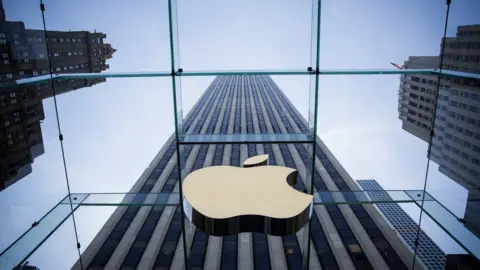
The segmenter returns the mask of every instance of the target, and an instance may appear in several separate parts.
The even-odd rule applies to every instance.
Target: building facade
[[[311,220],[311,244],[310,269],[411,269],[413,262],[413,254],[372,205],[315,205]],[[214,80],[185,118],[184,127],[187,134],[245,134],[306,132],[307,126],[303,117],[269,76],[220,76]],[[183,217],[179,206],[138,206],[118,207],[83,253],[81,259],[84,269],[184,269],[181,221]],[[244,233],[222,237],[208,236],[188,222],[186,226],[189,269],[301,269],[302,263],[303,234],[299,233],[283,237],[254,233]],[[186,173],[208,166],[217,165],[241,166],[242,162],[249,157],[264,153],[269,154],[269,164],[287,166],[298,170],[296,189],[303,190],[307,163],[307,150],[304,144],[212,144],[210,145],[185,145]],[[167,193],[178,192],[178,183],[175,140],[173,135],[165,144],[131,189],[132,193]],[[316,168],[314,176],[315,191],[348,191],[360,189],[321,140],[316,146]],[[82,269],[78,261],[71,269]],[[137,199],[141,201],[146,197],[140,194]],[[417,261],[415,269],[421,268]]]
[[[465,216],[465,225],[480,236],[480,219],[477,214],[480,209],[479,201],[480,197],[480,80],[456,78],[441,78],[438,96],[438,102],[435,106],[438,77],[430,75],[402,75],[399,91],[399,117],[402,121],[403,129],[423,140],[429,142],[431,131],[434,131],[430,159],[439,165],[439,171],[467,189],[469,193]],[[444,59],[441,68],[450,70],[480,74],[480,25],[458,26],[456,37],[445,38]],[[440,57],[434,56],[424,56],[420,57],[411,57],[405,62],[404,67],[413,69],[422,68],[438,68],[440,64]],[[436,105],[435,126],[432,128],[433,114]]]
[[[85,73],[100,72],[110,68],[105,62],[112,57],[115,51],[110,44],[104,42],[105,34],[85,31],[50,31],[27,29],[22,21],[6,21],[2,3],[0,0],[0,84],[10,81],[55,73]],[[0,87],[0,191],[29,174],[32,170],[32,164],[35,158],[43,154],[44,150],[40,123],[44,118],[42,100],[53,96],[53,89],[57,95],[99,83],[106,79],[69,79],[35,84],[18,87]]]
[[[389,204],[374,204],[391,226],[408,247],[413,251],[415,250],[415,244],[417,237],[418,224],[397,204],[387,203]],[[441,270],[445,269],[446,255],[432,240],[423,230],[420,230],[417,251],[417,255],[424,269],[434,270]],[[377,192],[383,190],[382,186],[375,180],[371,179],[372,180],[357,180],[357,182],[363,190],[367,191],[368,196],[376,200],[392,200],[392,199],[387,192]],[[368,190],[373,190],[376,192],[368,192]]]

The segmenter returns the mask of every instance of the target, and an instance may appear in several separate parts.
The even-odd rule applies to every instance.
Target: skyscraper
[[[417,237],[418,224],[397,204],[383,204],[376,204],[376,206],[391,226],[410,249],[413,251],[415,250],[415,244]],[[417,255],[423,265],[424,269],[434,270],[443,270],[445,267],[446,257],[444,253],[423,230],[420,230],[417,251]],[[390,200],[392,199],[387,192],[377,192],[383,190],[382,186],[377,181],[372,179],[373,180],[357,180],[357,182],[367,193],[370,197],[376,200]],[[368,192],[368,190],[375,190],[375,192]]]
[[[373,205],[315,205],[311,220],[311,245],[310,268],[315,269],[395,269],[409,269],[413,262],[413,254],[391,229]],[[220,76],[214,80],[186,117],[184,123],[184,130],[190,134],[287,133],[304,132],[308,129],[305,120],[275,83],[269,76]],[[180,207],[171,205],[143,206],[118,207],[81,256],[83,265],[87,269],[182,269],[184,266]],[[190,253],[188,264],[193,269],[300,269],[302,265],[302,234],[281,237],[255,233],[244,233],[222,237],[209,236],[187,223],[187,246]],[[203,167],[218,165],[240,166],[247,157],[263,153],[269,154],[269,164],[286,166],[298,169],[297,189],[303,190],[307,163],[307,150],[303,144],[205,144],[185,146],[186,164],[187,173]],[[136,193],[170,193],[178,191],[179,186],[178,179],[174,136],[171,136],[129,192]],[[314,185],[317,191],[335,190],[348,191],[360,189],[320,139],[315,149],[317,157]],[[133,200],[143,201],[145,197],[140,195]],[[72,269],[81,269],[79,260]]]
[[[6,87],[1,84],[9,81],[55,73],[87,73],[100,72],[109,68],[105,61],[111,58],[115,51],[110,44],[104,42],[105,34],[85,31],[48,31],[33,29],[26,29],[24,23],[20,21],[6,21],[2,3],[0,0],[0,87],[0,150],[0,191],[31,173],[33,160],[44,153],[44,149],[40,123],[44,116],[42,100],[53,96],[52,83],[57,95],[106,81],[103,79],[78,79],[60,80],[23,86]]]
[[[423,140],[429,142],[431,131],[434,131],[430,159],[439,165],[439,171],[470,191],[465,216],[466,225],[480,236],[480,219],[477,214],[480,209],[480,153],[480,80],[456,78],[441,78],[438,96],[438,103],[435,105],[435,99],[437,88],[438,77],[431,75],[402,75],[399,91],[399,117],[402,121],[403,129]],[[480,25],[458,26],[456,37],[447,37],[445,41],[443,69],[480,74]],[[411,57],[405,62],[404,67],[409,69],[428,68],[438,68],[440,64],[440,56],[422,56],[420,57]],[[432,120],[435,106],[436,110],[435,117],[435,126],[432,128]]]

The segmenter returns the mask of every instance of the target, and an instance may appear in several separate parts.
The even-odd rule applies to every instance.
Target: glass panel
[[[129,191],[136,182],[139,176],[154,179],[159,177],[163,169],[171,159],[174,154],[174,149],[169,149],[174,139],[172,135],[174,129],[173,120],[173,107],[171,101],[171,78],[136,78],[122,79],[114,78],[107,81],[94,81],[90,87],[69,90],[69,85],[85,83],[83,80],[56,80],[55,85],[65,86],[67,90],[57,96],[58,107],[64,142],[65,155],[69,176],[71,192],[76,193],[122,192]],[[143,186],[137,183],[135,192],[151,192],[156,183],[152,181]],[[162,161],[162,167],[157,167],[163,153],[168,151],[169,158]],[[144,170],[148,167],[151,171],[148,176]],[[159,153],[165,142],[167,146]]]
[[[438,55],[439,42],[443,33],[446,14],[446,8],[445,1],[440,1],[433,4],[422,3],[412,0],[397,2],[393,4],[375,0],[352,3],[346,1],[322,0],[320,68],[349,69],[368,68],[390,68],[395,69],[390,62],[402,66],[408,55]],[[399,20],[392,20],[390,14],[396,14]],[[409,18],[407,21],[401,18]]]
[[[129,72],[144,71],[155,71],[159,70],[170,71],[170,53],[168,15],[168,1],[159,2],[151,0],[133,5],[125,4],[119,5],[116,1],[110,0],[100,3],[90,0],[81,3],[69,3],[59,0],[45,0],[45,17],[47,30],[53,30],[50,33],[53,44],[49,47],[52,51],[53,68],[57,69],[56,65],[63,70],[55,73],[95,73],[108,70],[114,72],[125,71]],[[65,65],[68,69],[63,71]],[[118,27],[120,23],[123,27]],[[108,16],[108,20],[104,19]]]
[[[441,226],[451,236],[468,252],[477,258],[480,257],[480,241],[476,235],[471,232],[463,223],[458,220],[458,218],[449,211],[443,206],[439,203],[434,201],[426,201],[423,206],[425,213]],[[462,250],[461,249],[457,249],[457,252]]]
[[[240,75],[311,75],[313,71],[309,71],[306,67],[305,69],[282,69],[260,70],[230,70],[222,71],[224,70],[191,71],[186,71],[182,72],[181,76],[214,76],[219,75],[217,76]]]
[[[449,235],[439,239],[439,245],[447,254],[447,261],[455,264],[456,257],[478,262],[480,258],[479,247],[480,226],[478,196],[480,173],[480,132],[478,128],[480,123],[480,56],[478,52],[480,47],[480,20],[473,10],[480,8],[479,2],[454,2],[450,7],[446,36],[442,41],[440,58],[442,73],[455,75],[455,77],[444,77],[438,89],[432,142],[431,143],[430,160],[426,186],[427,192],[437,199],[440,204],[424,203],[426,221],[431,223],[438,222],[438,226]],[[459,243],[451,244],[452,238]],[[422,217],[422,227],[425,225]],[[427,249],[423,244],[423,251]]]
[[[177,0],[168,0],[168,17],[170,45],[171,69],[172,71],[179,72],[181,67],[180,64],[179,38],[178,33],[178,15]]]
[[[99,241],[101,237],[105,237],[105,231],[111,223],[112,215],[117,209],[126,209],[126,206],[115,207],[111,206],[94,207],[80,206],[75,212],[76,229],[80,245],[79,251],[82,255],[82,265],[85,270],[90,264],[87,254],[91,253],[95,246],[102,245],[103,241]],[[68,262],[70,263],[63,268],[65,269],[82,269],[80,266],[80,261],[78,257],[73,260]]]
[[[183,111],[182,92],[181,83],[182,79],[179,77],[172,77],[172,85],[174,110],[175,132],[177,133],[176,136],[178,135],[178,139],[181,140],[181,137],[182,139],[184,134],[183,121],[184,123],[183,115]]]
[[[310,52],[312,9],[312,1],[307,1],[300,3],[285,1],[265,1],[261,3],[249,0],[237,3],[226,3],[215,1],[209,1],[197,3],[178,2],[178,11],[180,46],[181,66],[184,70],[204,70],[212,69],[227,70],[231,69],[296,68],[306,69],[310,64]]]
[[[377,75],[400,74],[427,74],[436,73],[435,69],[417,69],[413,70],[405,69],[320,69],[320,75]]]
[[[190,209],[186,226],[188,234],[186,239],[189,250],[189,257],[188,262],[190,267],[208,267],[220,261],[220,269],[231,269],[253,265],[267,269],[274,265],[283,264],[284,266],[301,267],[302,263],[302,257],[306,258],[306,254],[302,254],[302,250],[306,250],[305,242],[309,243],[309,232],[307,224],[303,228],[295,227],[306,223],[291,224],[296,232],[284,237],[267,236],[262,229],[264,223],[266,228],[280,231],[282,227],[275,225],[267,225],[260,220],[255,220],[251,222],[241,221],[246,218],[231,222],[241,227],[217,224],[212,227],[196,227],[192,222],[196,216],[192,214],[195,206],[186,203],[186,209]],[[306,144],[297,144],[237,144],[225,145],[217,144],[189,145],[185,147],[192,147],[194,156],[188,156],[186,166],[188,172],[213,165],[228,165],[236,167],[242,167],[243,161],[250,157],[265,153],[269,155],[268,165],[280,165],[298,169],[296,181],[291,182],[298,191],[305,192],[309,174]],[[228,192],[228,189],[237,193],[241,191],[232,185],[227,188],[218,182],[218,189]],[[266,190],[270,188],[257,185],[249,185],[254,189]],[[281,249],[271,248],[278,244],[284,247],[285,253]],[[271,263],[269,254],[279,259]],[[309,215],[311,211],[307,204],[305,215]],[[237,234],[232,231],[248,231]],[[218,203],[223,206],[228,207],[226,203]],[[266,124],[262,122],[261,125],[264,129]],[[208,236],[207,234],[214,233],[215,236]],[[316,266],[319,260],[315,256]],[[292,125],[288,122],[279,124]],[[213,233],[210,229],[217,229]],[[242,170],[249,170],[247,167]],[[216,194],[215,190],[210,190]]]
[[[251,142],[255,141],[262,142],[309,142],[308,129],[304,126],[306,122],[302,115],[308,115],[309,108],[303,104],[308,101],[308,90],[309,77],[276,76],[272,77],[263,75],[255,76],[231,76],[205,77],[182,77],[184,108],[192,117],[187,114],[184,125],[184,137],[181,142],[190,144],[201,143],[214,143],[221,142],[228,143]],[[290,115],[283,107],[292,103],[296,105],[293,110],[301,113]],[[291,126],[280,126],[277,122],[283,119],[287,121],[290,116],[295,123]],[[223,125],[199,125],[203,121],[209,122],[211,118],[215,122],[221,120]],[[206,136],[198,136],[204,131]],[[279,108],[273,111],[274,106]],[[192,106],[198,104],[197,108]],[[270,121],[271,127],[267,125]],[[259,118],[254,117],[257,114]]]
[[[55,232],[62,223],[70,216],[71,210],[70,205],[59,204],[49,212],[41,219],[37,223],[33,223],[31,228],[8,248],[0,254],[0,265],[2,269],[11,269],[17,265],[17,264],[25,262],[28,258],[51,234]],[[59,239],[58,237],[53,237],[58,240],[50,240],[49,243],[55,242],[56,247],[61,246],[68,246],[75,247],[74,232],[70,231],[71,221],[63,225],[62,235],[68,238]],[[78,258],[78,252],[67,252],[70,257],[70,254],[74,260]],[[51,262],[51,257],[47,260]]]
[[[93,194],[72,194],[71,197],[85,196],[84,200],[80,202],[80,205],[100,206],[115,205],[151,205],[149,206],[158,205],[174,205],[174,206],[179,204],[179,193],[115,193],[109,194],[103,193],[95,193]],[[65,199],[64,202],[69,203]]]
[[[352,191],[348,192],[336,191],[331,192],[329,191],[322,191],[314,193],[315,204],[362,204],[371,203],[375,204],[380,203],[403,203],[414,202],[422,199],[416,197],[424,191],[410,190],[392,190],[373,190],[371,191]],[[432,197],[427,195],[425,199],[426,201],[430,201],[434,200]]]
[[[7,84],[15,80],[26,80],[39,76],[44,78],[49,72],[48,63],[47,40],[44,33],[41,12],[37,1],[6,1],[1,2],[0,23],[0,80],[3,84],[0,88],[0,205],[0,214],[1,218],[0,229],[0,264],[0,269],[10,269],[38,245],[58,224],[58,219],[63,220],[70,210],[70,206],[62,208],[52,220],[46,219],[30,231],[37,229],[38,233],[29,234],[10,248],[6,250],[15,240],[21,236],[35,224],[67,194],[67,189],[57,126],[55,106],[52,97],[52,89],[48,82],[26,85]]]
[[[318,191],[343,192],[334,195],[338,196],[337,200],[352,203],[368,202],[376,195],[382,195],[381,190],[387,190],[385,198],[381,197],[387,208],[396,206],[387,202],[397,198],[401,202],[411,202],[417,199],[417,195],[422,193],[427,161],[425,157],[427,152],[427,145],[404,130],[416,130],[417,124],[408,126],[408,122],[399,103],[403,102],[403,94],[398,94],[400,75],[360,76],[344,75],[346,76],[321,76],[319,83],[319,109],[317,159],[319,174],[316,186]],[[401,265],[409,269],[413,260],[414,251],[401,244],[398,236],[391,233],[391,229],[378,213],[378,207],[369,204],[361,205],[326,205],[324,210],[338,217],[333,222],[350,257],[352,264],[362,264],[381,269]],[[363,258],[358,260],[348,248],[351,240],[361,247]],[[355,194],[361,189],[370,190],[371,198],[366,198],[361,194]],[[418,215],[413,219],[412,224],[418,224]],[[411,190],[406,193],[395,192],[394,190]],[[422,125],[424,119],[419,117],[417,122]],[[410,209],[404,209],[411,215]],[[402,210],[403,204],[397,210]]]
[[[75,234],[72,217],[69,217],[62,225],[58,227],[52,235],[47,239],[25,259],[24,266],[25,264],[31,267],[38,267],[38,269],[70,269],[71,265],[78,259],[78,252],[76,244]],[[32,269],[26,267],[22,268],[19,269]],[[58,257],[61,252],[61,259]],[[12,269],[11,267],[3,269]],[[66,205],[61,207],[67,207]],[[58,259],[51,259],[56,258]]]
[[[225,143],[229,144],[240,143],[266,143],[270,142],[285,143],[289,143],[293,142],[304,143],[311,142],[312,140],[310,136],[306,134],[239,134],[225,135],[221,134],[215,135],[192,135],[186,134],[181,142],[181,143],[192,144],[207,143],[205,144],[218,143]]]

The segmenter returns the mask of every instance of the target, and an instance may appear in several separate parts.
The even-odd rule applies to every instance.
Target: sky
[[[58,96],[57,100],[71,192],[127,192],[174,130],[171,78],[116,78],[100,84]],[[354,179],[375,179],[386,189],[424,189],[427,144],[402,130],[397,111],[398,75],[345,76],[321,76],[319,83],[318,134]],[[311,1],[217,1],[178,1],[178,23],[180,67],[187,71],[201,70],[274,69],[305,69],[310,66]],[[446,13],[445,1],[400,1],[370,0],[366,1],[322,0],[321,20],[320,69],[356,69],[393,68],[389,62],[403,63],[409,56],[438,55]],[[49,30],[83,30],[103,32],[117,51],[109,61],[109,72],[168,71],[170,67],[167,1],[74,1],[46,0],[46,25]],[[42,124],[45,154],[35,159],[32,173],[0,194],[0,211],[0,216],[5,217],[0,225],[0,250],[4,249],[67,194],[53,99],[44,100],[45,119]],[[70,218],[28,260],[43,269],[67,269],[77,258],[72,222]],[[463,215],[467,191],[438,172],[436,165],[432,162],[426,189],[459,216]],[[82,250],[96,234],[115,207],[83,207],[75,213]],[[308,116],[309,78],[302,76],[274,76],[273,78],[304,116]],[[43,24],[37,1],[3,0],[8,21],[24,21],[27,28],[41,29]],[[454,36],[458,25],[479,24],[480,2],[474,0],[454,1],[451,6],[447,35]],[[184,114],[192,107],[214,77],[183,77],[181,83]],[[422,226],[447,253],[461,251],[431,220],[424,219]],[[413,218],[418,221],[418,208],[405,206]],[[49,258],[60,253],[61,258],[53,264]]]

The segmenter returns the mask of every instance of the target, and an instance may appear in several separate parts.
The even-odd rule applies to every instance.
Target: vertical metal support
[[[171,73],[173,98],[175,131],[175,137],[177,164],[177,170],[179,185],[179,193],[181,201],[180,204],[182,215],[181,223],[182,229],[182,237],[184,261],[185,269],[188,269],[187,244],[186,237],[187,231],[185,227],[185,218],[183,215],[184,211],[183,200],[183,194],[182,181],[184,177],[183,173],[184,171],[184,163],[183,146],[180,145],[180,142],[183,138],[183,116],[181,102],[181,90],[180,79],[176,75],[180,75],[181,71],[178,67],[179,56],[178,37],[176,0],[168,0],[169,28],[170,49],[171,61]]]
[[[307,148],[309,159],[307,170],[310,169],[307,173],[306,185],[307,193],[309,194],[313,194],[314,189],[316,146],[318,111],[318,95],[319,73],[320,36],[321,1],[322,0],[312,0],[312,7],[311,38],[310,66],[309,70],[315,74],[310,76],[309,104],[308,125],[308,134],[311,140]],[[304,269],[309,269],[310,255],[311,223],[310,220],[304,229],[303,236],[302,250],[303,264]]]
[[[440,87],[442,78],[442,73],[444,54],[445,42],[447,31],[451,1],[447,0],[446,3],[447,6],[446,11],[442,44],[440,52],[440,58],[438,79],[437,82],[432,116],[431,127],[431,131],[430,136],[428,141],[427,160],[425,175],[424,180],[423,192],[425,193],[426,191],[429,172],[432,148],[434,136],[434,132],[435,122],[437,112]],[[414,252],[414,256],[412,264],[412,269],[414,269],[415,264],[418,251],[420,233],[421,229],[421,225],[424,209],[425,196],[422,196],[420,207],[420,211],[416,236]]]

